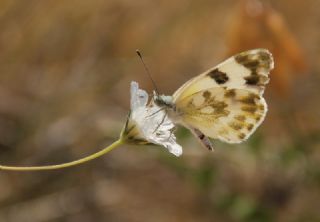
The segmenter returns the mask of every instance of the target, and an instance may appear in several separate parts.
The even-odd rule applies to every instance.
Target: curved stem
[[[73,161],[61,164],[54,165],[40,166],[14,166],[10,166],[0,165],[0,170],[19,171],[33,171],[48,170],[52,170],[65,168],[81,164],[92,160],[102,156],[103,155],[109,152],[120,145],[124,143],[121,139],[119,139],[107,147],[102,150],[90,155],[80,159]]]

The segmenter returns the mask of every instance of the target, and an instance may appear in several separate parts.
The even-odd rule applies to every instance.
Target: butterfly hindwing
[[[194,128],[199,130],[205,135],[209,137],[218,139],[230,143],[238,143],[247,139],[261,123],[265,117],[267,106],[263,97],[252,91],[241,89],[229,89],[225,87],[217,87],[200,91],[184,98],[176,103],[176,109],[180,117],[180,123],[189,128]]]
[[[187,82],[174,93],[173,97],[175,103],[199,91],[219,87],[226,87],[229,89],[244,89],[257,94],[258,95],[262,95],[264,91],[265,85],[270,81],[268,76],[271,69],[273,69],[273,59],[271,53],[265,49],[255,49],[240,53],[226,60],[217,66],[212,68]]]

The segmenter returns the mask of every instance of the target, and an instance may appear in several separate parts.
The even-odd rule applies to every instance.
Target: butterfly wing
[[[215,67],[210,69],[203,73],[193,78],[187,82],[174,93],[173,97],[175,103],[186,97],[202,90],[219,87],[224,87],[236,89],[244,89],[262,96],[266,84],[270,81],[268,76],[271,69],[273,69],[274,64],[272,55],[267,49],[255,49],[240,53],[226,60]]]
[[[269,72],[274,66],[272,54],[267,49],[255,49],[240,53],[232,57],[215,67],[190,80],[177,90],[173,95],[173,99],[180,117],[179,122],[189,128],[194,128],[199,130],[207,136],[231,143],[238,143],[248,138],[262,122],[267,111],[267,106],[262,96],[266,85],[269,81]]]
[[[204,135],[230,143],[238,143],[247,139],[261,123],[265,117],[267,110],[267,106],[263,97],[261,97],[255,93],[242,89],[228,89],[224,87],[217,88],[213,88],[201,91],[184,98],[177,103],[176,104],[176,109],[180,116],[180,123],[188,128],[194,128],[200,130]]]

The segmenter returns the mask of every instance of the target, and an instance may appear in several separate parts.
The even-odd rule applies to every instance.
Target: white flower
[[[148,94],[143,90],[139,89],[138,83],[134,82],[131,82],[131,111],[130,113],[123,131],[121,135],[122,139],[129,143],[140,144],[146,144],[150,143],[164,146],[172,153],[177,156],[180,156],[182,153],[182,147],[176,143],[176,138],[174,134],[173,135],[174,126],[173,122],[168,118],[166,112],[152,102],[148,106]]]

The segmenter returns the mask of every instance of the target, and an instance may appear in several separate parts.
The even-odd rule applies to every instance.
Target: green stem
[[[54,165],[40,166],[28,166],[24,167],[14,166],[10,166],[0,165],[0,170],[19,171],[33,171],[48,170],[52,170],[65,168],[81,164],[92,160],[102,156],[103,155],[109,152],[120,145],[124,143],[121,139],[119,139],[107,147],[102,150],[95,153],[86,157],[73,161],[61,164]]]

